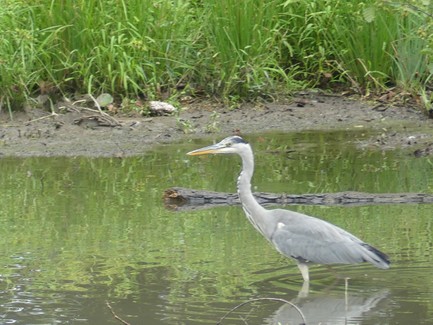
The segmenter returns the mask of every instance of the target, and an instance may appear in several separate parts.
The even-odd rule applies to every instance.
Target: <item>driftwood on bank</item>
[[[346,192],[311,194],[281,194],[258,192],[253,194],[259,203],[266,205],[293,205],[297,204],[308,205],[333,205],[350,206],[390,204],[424,204],[433,203],[433,195],[420,193],[380,193]],[[177,187],[173,187],[164,191],[164,201],[167,208],[178,210],[190,210],[207,208],[225,205],[239,205],[240,201],[237,193],[228,193],[198,190]]]

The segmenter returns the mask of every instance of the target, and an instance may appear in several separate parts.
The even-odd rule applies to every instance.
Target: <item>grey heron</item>
[[[341,228],[323,220],[297,212],[283,209],[266,209],[259,204],[254,197],[251,190],[251,181],[254,170],[254,156],[251,146],[242,138],[238,136],[230,136],[215,144],[186,153],[191,156],[209,154],[238,154],[242,160],[242,170],[237,181],[237,188],[242,207],[248,219],[259,232],[282,254],[295,260],[305,282],[309,281],[308,264],[352,264],[364,262],[368,262],[379,268],[385,269],[389,268],[390,261],[387,255]]]

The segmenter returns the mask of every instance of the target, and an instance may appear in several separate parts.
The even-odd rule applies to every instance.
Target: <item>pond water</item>
[[[215,324],[232,308],[250,299],[269,297],[284,299],[297,305],[305,316],[308,324],[433,324],[433,239],[432,206],[415,204],[347,207],[301,206],[285,207],[323,218],[344,228],[390,255],[392,266],[389,270],[380,270],[369,265],[337,266],[331,270],[322,266],[311,267],[309,295],[299,295],[302,285],[302,278],[295,264],[277,253],[247,221],[241,208],[236,206],[178,212],[166,209],[162,200],[162,192],[171,185],[233,193],[241,162],[235,156],[188,157],[184,153],[219,140],[210,138],[156,148],[144,156],[122,159],[54,158],[0,158],[0,246],[0,324],[119,324],[107,306],[108,301],[116,315],[132,324]],[[361,131],[323,133],[267,134],[246,137],[253,145],[256,155],[256,172],[252,182],[258,191],[296,193],[322,193],[344,191],[433,193],[433,164],[430,158],[415,158],[407,152],[399,151],[382,152],[357,146],[367,134]],[[221,324],[300,324],[303,320],[294,308],[281,302],[259,300],[236,309]],[[350,277],[346,291],[343,277]]]

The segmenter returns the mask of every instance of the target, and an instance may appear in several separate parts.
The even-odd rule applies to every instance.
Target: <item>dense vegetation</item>
[[[223,0],[219,1],[197,0],[35,0],[30,2],[23,0],[0,0],[0,28],[2,35],[0,46],[0,105],[11,110],[41,93],[69,96],[74,93],[98,94],[108,92],[120,99],[157,99],[177,96],[181,94],[215,96],[229,100],[248,99],[260,96],[271,96],[306,87],[331,88],[336,85],[351,88],[363,94],[395,86],[422,99],[427,108],[430,102],[429,85],[433,69],[431,63],[433,40],[430,1],[400,3],[375,0],[358,1],[314,0]]]

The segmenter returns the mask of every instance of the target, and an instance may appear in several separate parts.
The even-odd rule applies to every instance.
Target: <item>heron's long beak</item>
[[[187,155],[192,155],[192,156],[196,155],[215,154],[219,152],[219,150],[225,147],[219,143],[216,144],[208,146],[198,149],[188,152]]]

